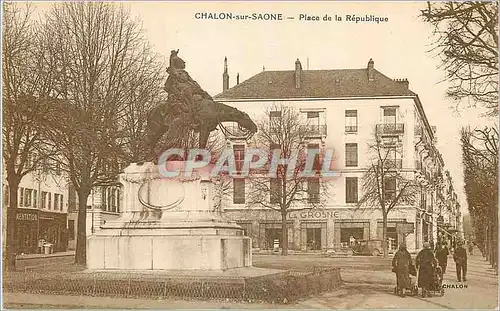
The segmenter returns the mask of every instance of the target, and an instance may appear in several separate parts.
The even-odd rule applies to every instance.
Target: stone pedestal
[[[220,197],[217,193],[216,185],[205,173],[197,172],[188,177],[183,177],[185,162],[168,163],[180,169],[181,178],[165,178],[160,174],[156,165],[148,162],[141,165],[131,164],[120,176],[120,181],[123,186],[122,211],[118,219],[106,222],[102,227],[87,239],[87,268],[97,270],[109,269],[114,270],[221,270],[252,266],[250,238],[243,236],[243,229],[234,222],[223,218],[220,209]]]

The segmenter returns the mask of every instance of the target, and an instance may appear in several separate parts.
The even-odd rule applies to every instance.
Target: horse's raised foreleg
[[[202,127],[201,129],[200,127],[199,138],[199,149],[203,149],[206,148],[208,140],[210,134],[210,130],[208,128],[204,127]]]

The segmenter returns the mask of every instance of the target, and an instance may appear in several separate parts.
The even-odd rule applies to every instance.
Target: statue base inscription
[[[87,239],[87,268],[93,270],[221,270],[243,267],[250,267],[252,263],[250,238],[243,235],[243,229],[235,223],[223,218],[220,209],[220,198],[217,194],[216,184],[204,173],[196,173],[188,178],[172,179],[162,177],[158,171],[158,167],[150,162],[140,165],[132,164],[119,176],[123,187],[123,211],[118,219],[106,223]],[[169,163],[180,168],[182,177],[185,163],[180,161]]]

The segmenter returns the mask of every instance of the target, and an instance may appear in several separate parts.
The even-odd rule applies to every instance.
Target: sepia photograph
[[[2,309],[345,309],[499,310],[498,267],[498,152],[499,148],[498,81],[498,1],[48,1],[2,1]]]

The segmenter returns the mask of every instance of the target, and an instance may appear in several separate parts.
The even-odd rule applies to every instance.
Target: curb
[[[57,254],[57,253],[55,254],[50,254],[38,256],[17,257],[16,260],[16,261],[33,260],[49,258],[68,257],[73,257],[76,255],[73,253]]]

